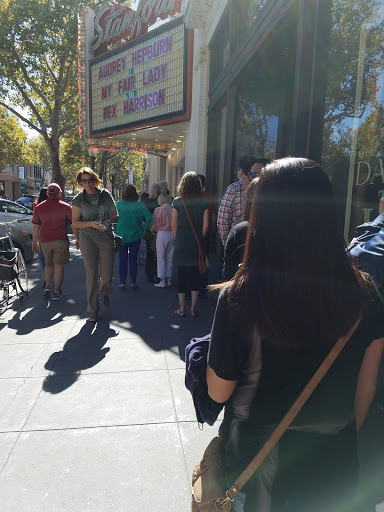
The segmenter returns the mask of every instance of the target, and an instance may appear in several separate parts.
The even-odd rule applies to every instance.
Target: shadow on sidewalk
[[[67,340],[61,351],[52,353],[45,365],[46,369],[51,370],[51,374],[46,377],[43,384],[43,390],[52,394],[56,394],[61,392],[68,388],[77,381],[83,370],[94,367],[105,358],[110,349],[109,347],[103,348],[109,339],[118,335],[118,332],[113,329],[104,327],[99,330],[93,323],[86,323],[81,329],[77,335]]]

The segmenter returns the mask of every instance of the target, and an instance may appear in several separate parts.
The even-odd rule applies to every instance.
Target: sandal
[[[191,308],[191,317],[198,317],[199,314],[198,311],[194,310]]]
[[[185,311],[181,311],[180,309],[177,310],[176,311],[175,309],[174,314],[180,317],[185,317]]]

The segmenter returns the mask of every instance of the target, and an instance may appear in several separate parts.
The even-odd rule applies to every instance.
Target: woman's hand
[[[100,231],[106,231],[107,229],[103,224],[97,221],[90,221],[89,223],[89,227],[91,227]]]

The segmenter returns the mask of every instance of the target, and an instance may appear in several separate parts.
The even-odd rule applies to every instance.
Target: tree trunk
[[[51,160],[52,178],[52,182],[56,183],[61,186],[63,193],[64,197],[64,193],[65,181],[66,181],[61,172],[59,156],[59,141],[57,137],[52,137],[46,138],[46,143],[47,143],[50,155]]]

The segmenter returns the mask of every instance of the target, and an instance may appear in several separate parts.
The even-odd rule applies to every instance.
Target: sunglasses
[[[95,179],[81,179],[80,182],[84,184],[88,183],[89,184],[95,181],[93,180]]]

